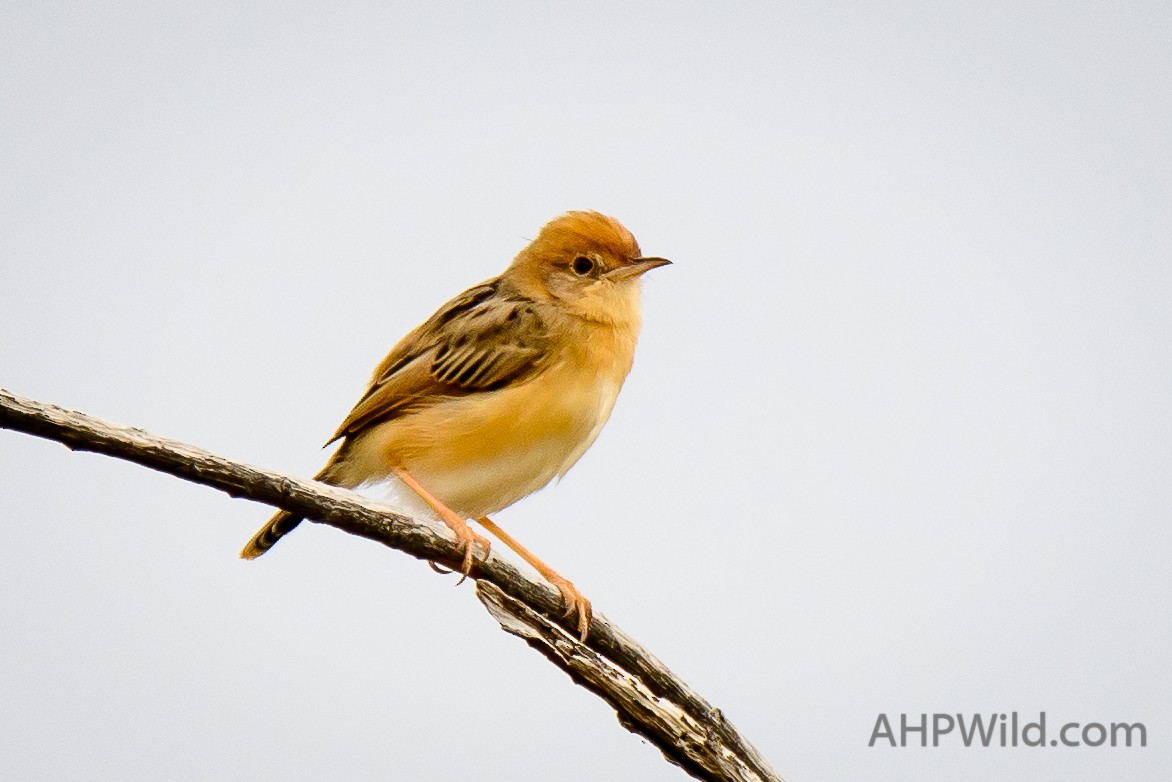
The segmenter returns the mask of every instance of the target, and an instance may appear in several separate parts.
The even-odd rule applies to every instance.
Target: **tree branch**
[[[673,763],[698,779],[726,782],[782,782],[765,759],[711,706],[658,660],[600,614],[595,612],[586,644],[578,641],[574,622],[562,618],[562,596],[543,582],[535,581],[493,554],[473,568],[477,596],[504,630],[523,639],[577,682],[602,698],[616,710],[620,724],[652,742]],[[382,504],[342,489],[235,462],[187,444],[162,438],[136,428],[115,425],[87,415],[16,396],[0,388],[0,426],[57,441],[74,450],[92,451],[126,460],[226,492],[232,497],[247,497],[382,543],[415,557],[457,567],[463,556],[450,530],[428,520],[412,519]]]

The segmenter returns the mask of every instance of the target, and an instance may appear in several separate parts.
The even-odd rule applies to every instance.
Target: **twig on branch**
[[[492,554],[473,568],[479,599],[504,630],[525,640],[575,681],[601,697],[615,709],[621,725],[653,742],[669,760],[700,780],[782,782],[764,758],[711,706],[658,660],[600,614],[595,612],[586,644],[578,641],[575,623],[562,618],[561,594],[542,582],[536,581]],[[338,488],[231,461],[188,444],[162,438],[136,428],[115,425],[87,415],[20,397],[0,388],[0,426],[63,443],[71,449],[91,451],[124,459],[241,497],[259,501],[382,543],[419,559],[459,566],[463,555],[449,529],[429,521],[413,519],[382,504]]]

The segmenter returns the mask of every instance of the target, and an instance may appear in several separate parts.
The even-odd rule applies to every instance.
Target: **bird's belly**
[[[552,479],[565,473],[593,442],[609,416],[619,389],[617,383],[592,377],[588,383],[573,383],[555,373],[549,373],[521,386],[449,400],[389,422],[381,451],[387,466],[402,466],[436,497],[463,516],[474,518],[494,513],[548,484]]]
[[[452,509],[469,518],[478,518],[498,511],[547,485],[559,472],[569,452],[564,443],[557,440],[532,440],[525,443],[515,443],[486,458],[468,458],[469,454],[436,453],[411,459],[405,466],[425,487]]]

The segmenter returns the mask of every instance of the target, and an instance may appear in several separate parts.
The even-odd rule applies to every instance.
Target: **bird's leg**
[[[515,552],[539,573],[545,579],[558,589],[562,595],[566,605],[565,617],[568,617],[576,611],[578,615],[578,628],[581,640],[585,642],[592,615],[591,603],[572,583],[553,570],[503,530],[486,516],[476,520]]]
[[[461,571],[462,575],[457,584],[462,583],[469,575],[473,562],[475,544],[479,542],[484,548],[486,559],[489,553],[491,545],[490,541],[472,530],[464,519],[449,508],[429,492],[409,473],[401,467],[395,467],[392,472],[413,490],[438,514],[440,518],[455,534],[464,551],[464,555]],[[430,563],[434,569],[438,569],[434,563]]]

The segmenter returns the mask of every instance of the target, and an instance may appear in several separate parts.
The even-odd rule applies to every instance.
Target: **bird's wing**
[[[376,370],[370,386],[329,442],[353,435],[374,423],[384,421],[445,399],[490,391],[533,377],[544,368],[549,334],[533,301],[504,290],[498,279],[471,288],[452,300],[396,345]]]

